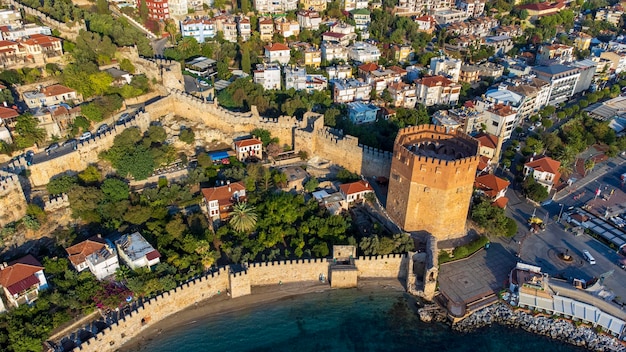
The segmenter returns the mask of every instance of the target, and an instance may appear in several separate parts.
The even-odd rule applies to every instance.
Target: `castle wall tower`
[[[395,141],[392,161],[386,209],[390,217],[406,231],[428,231],[437,241],[461,237],[465,235],[465,227],[479,156],[479,142],[459,130],[455,132],[447,132],[443,126],[421,125],[400,130]]]

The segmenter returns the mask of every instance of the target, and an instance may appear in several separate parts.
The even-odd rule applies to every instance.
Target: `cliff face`
[[[25,195],[18,176],[1,171],[0,172],[0,227],[3,227],[10,223],[18,220],[22,218],[26,215],[27,204]]]

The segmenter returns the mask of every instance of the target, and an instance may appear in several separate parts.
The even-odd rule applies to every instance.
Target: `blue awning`
[[[213,152],[209,153],[209,155],[212,159],[214,161],[220,161],[220,160],[229,158],[229,155],[227,151],[216,151],[218,152]]]

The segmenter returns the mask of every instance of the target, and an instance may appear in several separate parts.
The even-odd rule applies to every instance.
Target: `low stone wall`
[[[546,336],[595,351],[623,351],[624,347],[617,339],[607,335],[597,333],[594,329],[586,326],[576,326],[570,321],[543,316],[535,316],[520,310],[513,310],[507,305],[500,303],[475,312],[468,317],[458,323],[453,325],[453,329],[464,332],[474,331],[479,328],[497,323],[499,324],[523,329],[530,332]]]
[[[323,274],[328,277],[330,262],[326,259],[306,259],[302,260],[278,261],[266,263],[251,263],[246,266],[243,271],[231,272],[223,267],[216,272],[191,281],[145,302],[136,310],[118,322],[77,347],[73,351],[82,351],[103,352],[114,351],[153,324],[177,312],[216,295],[228,292],[232,298],[250,295],[252,286],[274,285],[283,283],[314,282],[320,279],[319,275]],[[360,257],[355,263],[358,269],[358,277],[379,278],[399,278],[404,277],[407,258],[404,254],[370,257]]]
[[[114,351],[124,344],[155,323],[179,311],[189,307],[201,301],[220,294],[224,294],[229,287],[229,275],[226,268],[222,268],[217,272],[186,283],[170,291],[157,296],[144,303],[137,309],[124,318],[85,342],[73,351],[88,351],[99,352]]]

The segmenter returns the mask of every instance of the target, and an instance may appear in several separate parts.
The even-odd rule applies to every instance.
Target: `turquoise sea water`
[[[520,330],[497,326],[488,327],[469,334],[454,333],[446,324],[431,324],[421,323],[402,292],[393,291],[352,289],[348,290],[336,290],[294,297],[237,312],[227,313],[184,324],[180,328],[165,332],[141,347],[141,351],[169,352],[216,351],[381,351],[505,351],[509,352],[524,351],[585,351],[578,348]]]

